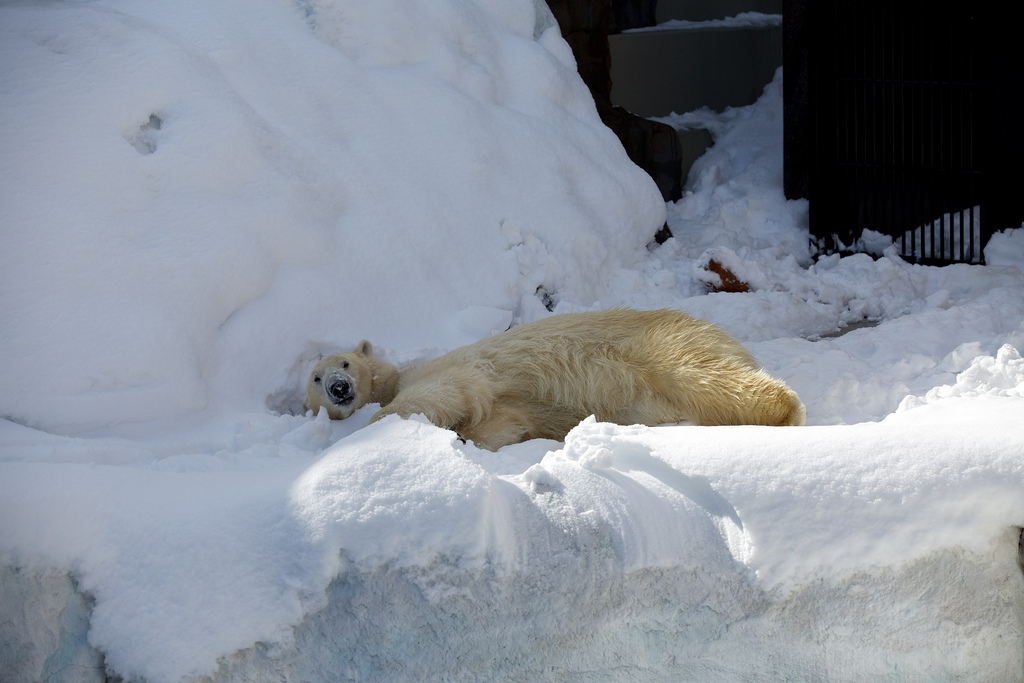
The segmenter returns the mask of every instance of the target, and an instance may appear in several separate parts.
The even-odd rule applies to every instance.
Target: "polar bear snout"
[[[350,376],[341,376],[333,373],[327,380],[325,384],[327,393],[332,402],[340,406],[347,406],[353,402],[356,394],[355,389],[355,384]]]

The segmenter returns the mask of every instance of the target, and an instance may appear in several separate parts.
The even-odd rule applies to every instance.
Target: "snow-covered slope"
[[[1024,229],[999,233],[989,245],[986,267],[920,268],[894,256],[810,259],[804,202],[782,196],[781,72],[754,107],[686,115],[711,128],[717,143],[692,169],[687,196],[669,207],[601,123],[546,6],[532,0],[242,1],[158,3],[99,1],[0,5],[0,606],[0,672],[13,681],[180,680],[715,680],[1024,680],[1024,583],[1018,550],[1024,506]],[[562,443],[536,440],[490,453],[421,421],[392,419],[366,427],[372,405],[342,423],[300,413],[305,374],[320,354],[354,346],[363,337],[395,364],[412,363],[550,312],[620,306],[677,308],[721,324],[804,398],[810,427],[789,429],[614,426],[585,421]],[[753,286],[746,294],[706,294],[712,257]],[[666,217],[676,238],[650,250],[647,243]]]
[[[5,327],[0,413],[45,428],[68,429],[189,413],[212,405],[263,409],[268,395],[283,388],[297,355],[372,337],[383,349],[404,345],[412,329],[424,350],[454,346],[508,327],[507,312],[537,316],[537,287],[588,305],[605,296],[621,267],[634,268],[665,216],[651,179],[631,165],[613,134],[602,125],[550,13],[538,15],[533,2],[284,2],[220,2],[11,4],[3,8],[0,196],[3,200],[5,248],[0,256]]]

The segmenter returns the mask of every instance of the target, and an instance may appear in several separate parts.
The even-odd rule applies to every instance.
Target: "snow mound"
[[[986,263],[991,266],[1012,266],[1024,271],[1024,226],[1021,228],[1001,231],[993,234],[985,247],[985,255]]]
[[[898,411],[908,410],[949,398],[986,396],[991,397],[1024,397],[1024,359],[1016,348],[1007,344],[1000,348],[995,357],[989,356],[975,357],[968,368],[958,375],[955,384],[933,388],[921,397],[908,396],[899,406]]]
[[[796,429],[615,426],[586,420],[559,447],[531,441],[508,453],[482,451],[423,421],[389,418],[343,438],[320,455],[269,469],[212,473],[84,466],[42,491],[33,485],[51,464],[8,465],[0,491],[5,563],[25,567],[5,590],[33,595],[34,568],[74,563],[78,589],[96,599],[88,620],[88,640],[113,672],[158,683],[216,671],[219,680],[248,680],[274,672],[287,680],[334,681],[339,671],[370,680],[478,676],[481,671],[528,678],[542,670],[602,679],[593,669],[672,677],[696,667],[719,680],[748,680],[749,671],[836,676],[836,662],[860,661],[857,670],[885,676],[900,670],[930,670],[990,681],[1018,669],[1024,652],[1005,647],[1005,637],[1021,642],[1018,604],[1002,586],[1024,587],[1006,519],[1024,519],[1024,467],[1014,435],[1024,397],[964,406],[943,417],[950,429],[936,431],[930,405],[869,425]],[[843,640],[825,654],[817,644],[822,631]],[[66,591],[54,594],[51,610],[73,601]],[[914,607],[910,615],[893,610],[892,600]],[[54,496],[68,504],[46,509]],[[879,639],[880,623],[893,631]]]
[[[304,353],[332,352],[368,337],[385,350],[416,329],[420,351],[456,347],[490,331],[443,324],[470,307],[500,309],[526,320],[546,313],[537,290],[586,306],[603,297],[616,271],[635,267],[665,215],[654,181],[630,163],[616,138],[601,122],[547,8],[530,0],[483,2],[396,0],[387,3],[234,1],[212,7],[203,2],[145,5],[117,2],[5,6],[0,12],[1,118],[0,202],[5,208],[0,297],[6,323],[0,365],[0,414],[26,424],[64,431],[185,414],[210,407],[260,410],[270,395],[295,387],[288,371]]]

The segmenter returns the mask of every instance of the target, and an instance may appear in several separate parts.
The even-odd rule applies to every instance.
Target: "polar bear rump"
[[[799,425],[805,423],[805,407],[789,386],[765,373],[743,347],[715,326],[672,310],[645,311],[617,310],[557,315],[517,327],[453,351],[431,361],[402,370],[373,357],[371,343],[364,341],[352,352],[325,357],[312,371],[307,386],[306,409],[325,408],[332,419],[342,419],[367,402],[381,405],[372,422],[392,413],[404,417],[420,413],[437,426],[451,429],[480,446],[491,449],[534,438],[563,440],[568,431],[590,415],[608,423],[654,425],[686,421],[701,425]]]

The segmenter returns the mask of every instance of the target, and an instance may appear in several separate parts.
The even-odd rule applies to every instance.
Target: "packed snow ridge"
[[[806,202],[786,200],[782,191],[782,73],[751,107],[670,116],[674,124],[707,126],[716,143],[692,168],[684,198],[668,205],[604,127],[546,5],[532,0],[238,0],[144,4],[101,0],[0,6],[0,229],[0,672],[11,681],[125,681],[550,680],[955,680],[1024,681],[1024,578],[1019,551],[1024,508],[1024,230],[1005,230],[988,242],[985,266],[921,267],[904,262],[883,236],[869,235],[874,255],[815,257],[809,246]],[[550,314],[620,307],[677,309],[721,325],[807,403],[809,425],[799,428],[579,425],[561,442],[535,440],[489,452],[416,418],[367,424],[374,405],[339,423],[301,410],[307,372],[320,357],[370,339],[383,358],[401,367]],[[752,291],[709,294],[711,259],[730,268]],[[659,247],[650,240],[666,219],[675,237]]]

